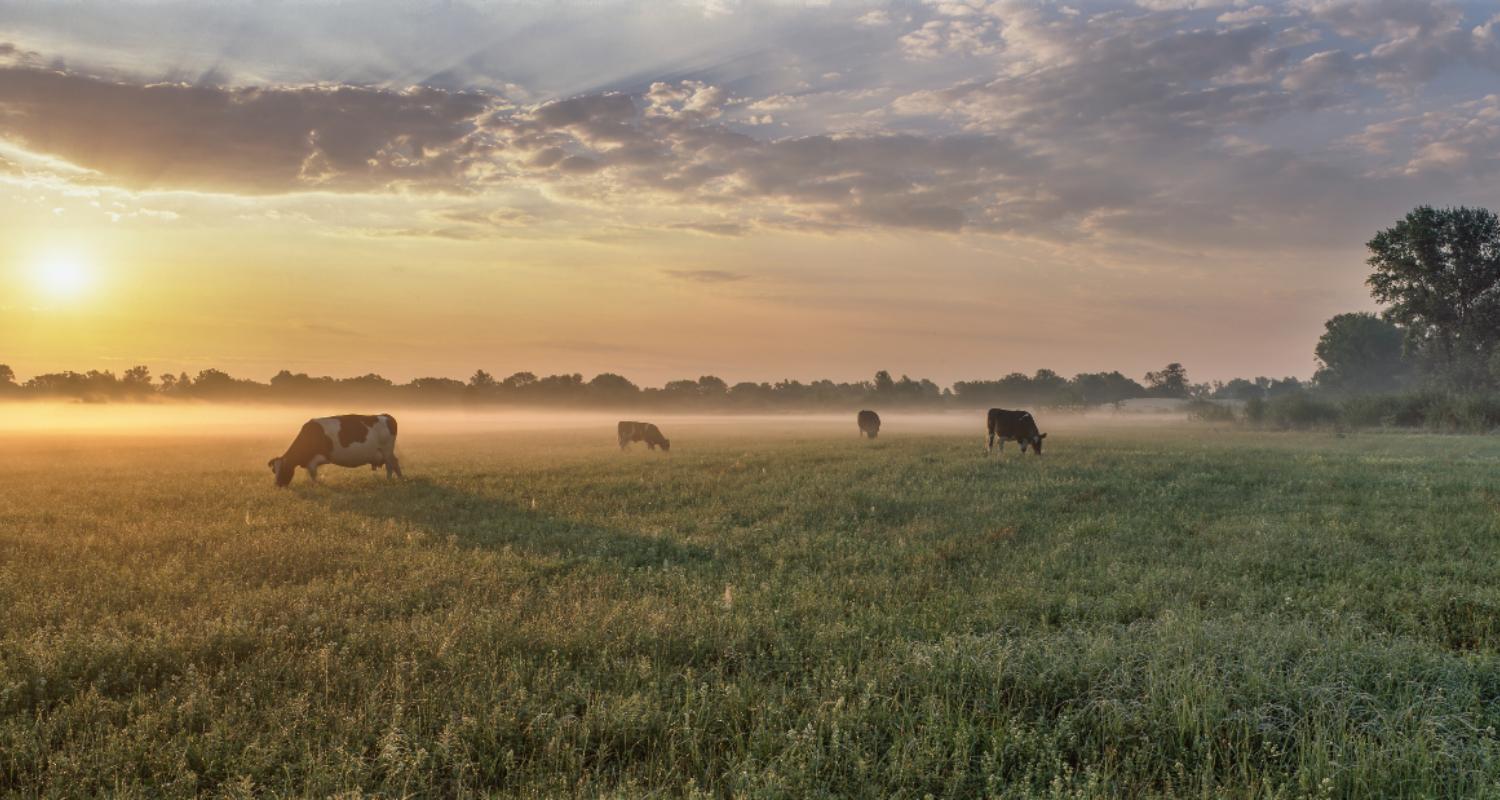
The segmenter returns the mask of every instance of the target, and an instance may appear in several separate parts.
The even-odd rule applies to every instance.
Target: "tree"
[[[1406,328],[1411,342],[1433,375],[1460,388],[1475,388],[1489,382],[1487,362],[1500,340],[1500,219],[1490,210],[1465,207],[1438,209],[1422,205],[1392,227],[1378,233],[1367,244],[1372,272],[1367,282],[1376,300],[1389,304],[1383,317]]]
[[[705,397],[722,398],[728,393],[728,384],[722,379],[716,376],[710,375],[700,376],[697,382],[699,393]]]
[[[0,391],[16,389],[15,374],[12,368],[8,365],[4,364],[0,364]]]
[[[1314,377],[1318,385],[1331,390],[1347,392],[1378,391],[1391,391],[1400,385],[1406,369],[1403,354],[1404,332],[1396,325],[1369,313],[1344,313],[1331,318],[1325,325],[1325,332],[1316,344],[1315,353],[1320,366]]]
[[[637,385],[622,376],[612,373],[602,373],[595,376],[588,384],[590,393],[595,397],[602,400],[617,401],[633,397],[639,393]]]
[[[1152,396],[1160,397],[1183,398],[1187,397],[1189,393],[1189,383],[1186,370],[1181,363],[1173,362],[1157,372],[1148,372],[1144,377],[1146,385]]]
[[[1147,396],[1146,388],[1116,370],[1108,373],[1084,373],[1076,375],[1071,382],[1083,404],[1112,404],[1128,399]]]
[[[532,385],[537,382],[537,377],[534,373],[523,371],[514,373],[503,381],[503,385],[512,389],[517,389]]]
[[[1241,378],[1235,378],[1216,388],[1213,397],[1217,399],[1229,399],[1247,401],[1254,399],[1264,399],[1266,392],[1266,387],[1260,383]]]
[[[493,389],[496,385],[496,381],[492,375],[485,370],[479,369],[470,377],[468,385],[472,388],[484,390]]]

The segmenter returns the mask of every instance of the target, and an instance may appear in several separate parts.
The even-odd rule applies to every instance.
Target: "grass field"
[[[13,435],[0,466],[0,793],[27,796],[215,795],[924,797],[1500,797],[1500,437],[1263,434],[1188,427],[1054,429],[1045,458],[983,460],[977,435],[888,432],[873,444],[855,438],[853,419],[836,428],[797,424],[763,437],[744,425],[669,425],[673,455],[616,452],[609,427],[430,436],[403,420],[404,484],[359,471],[326,469],[326,484],[276,491],[263,463],[291,437],[296,420],[267,436],[152,438]]]

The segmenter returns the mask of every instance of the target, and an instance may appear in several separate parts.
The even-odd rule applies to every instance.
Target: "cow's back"
[[[988,411],[987,425],[990,433],[1007,437],[1018,436],[1030,437],[1037,434],[1037,428],[1033,417],[1029,412],[1021,410],[1012,410],[993,408]]]
[[[350,414],[313,420],[320,425],[332,443],[331,451],[327,457],[331,463],[341,466],[363,466],[369,464],[384,464],[387,454],[393,452],[396,438],[396,422],[390,414],[368,415],[354,415]]]

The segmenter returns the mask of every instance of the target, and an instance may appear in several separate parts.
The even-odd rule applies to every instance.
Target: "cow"
[[[302,426],[297,436],[282,456],[270,459],[268,466],[275,476],[277,487],[286,487],[292,480],[297,467],[305,467],[311,480],[316,484],[318,467],[327,464],[348,467],[370,466],[372,471],[381,466],[386,468],[387,478],[403,476],[395,451],[397,422],[389,413],[370,416],[352,414],[311,419]]]
[[[621,450],[625,449],[633,442],[645,442],[650,450],[660,446],[664,452],[670,452],[670,441],[664,437],[656,425],[648,422],[620,421],[617,426],[618,439]]]
[[[1023,456],[1028,446],[1032,447],[1037,456],[1042,455],[1042,441],[1048,434],[1039,432],[1035,421],[1030,412],[993,408],[988,411],[987,423],[988,433],[987,452],[993,450],[998,437],[1002,454],[1004,441],[1011,438],[1021,444],[1021,452]]]
[[[870,439],[875,439],[878,435],[881,424],[880,418],[876,412],[869,410],[860,410],[857,416],[857,422],[860,433]]]

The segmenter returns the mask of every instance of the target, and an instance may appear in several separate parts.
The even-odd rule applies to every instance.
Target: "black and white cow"
[[[998,437],[1002,454],[1004,441],[1011,438],[1021,444],[1021,454],[1025,453],[1029,445],[1039,457],[1042,453],[1042,441],[1048,434],[1040,432],[1032,415],[1028,411],[1009,410],[993,408],[988,411],[987,425],[988,431],[988,441],[987,452],[993,450]]]
[[[857,416],[857,422],[860,433],[870,439],[874,439],[878,436],[881,424],[881,420],[877,413],[871,410],[860,410]]]
[[[670,441],[664,437],[655,424],[645,422],[625,421],[620,421],[617,425],[618,442],[621,449],[625,449],[633,442],[645,442],[650,450],[659,446],[665,452],[670,452]]]
[[[290,485],[297,467],[306,468],[313,483],[317,481],[317,469],[326,463],[346,467],[370,466],[372,471],[383,464],[388,477],[403,477],[395,452],[397,421],[389,414],[370,415],[345,415],[311,419],[303,425],[297,436],[283,455],[269,460],[268,465],[276,477],[277,487]]]

